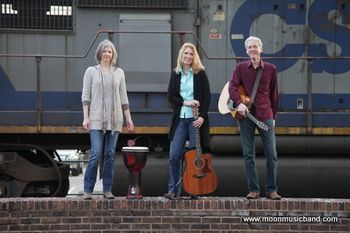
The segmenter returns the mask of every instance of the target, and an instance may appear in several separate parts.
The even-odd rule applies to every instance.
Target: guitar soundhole
[[[198,169],[203,169],[205,165],[205,161],[202,159],[196,159],[194,162],[194,166]]]

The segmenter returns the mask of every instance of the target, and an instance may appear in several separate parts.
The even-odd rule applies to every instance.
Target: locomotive
[[[149,138],[151,150],[168,150],[167,135],[172,114],[167,99],[167,87],[171,70],[175,67],[177,52],[184,42],[193,42],[198,48],[210,82],[212,95],[209,116],[210,124],[211,146],[213,153],[225,153],[234,154],[240,152],[238,123],[228,115],[221,115],[217,109],[217,101],[223,87],[231,78],[233,69],[237,63],[247,58],[243,41],[250,35],[259,36],[263,42],[263,59],[277,65],[280,100],[276,129],[279,154],[349,155],[350,149],[350,45],[347,40],[350,36],[350,2],[346,0],[264,0],[101,0],[1,0],[0,29],[0,196],[22,196],[29,195],[64,196],[67,191],[69,169],[62,162],[51,159],[57,155],[56,149],[89,149],[89,134],[81,128],[82,118],[81,93],[84,72],[87,67],[95,64],[94,53],[98,42],[108,37],[115,45],[118,52],[118,64],[125,72],[131,112],[136,127],[135,136],[123,130],[118,145],[119,149],[129,139],[143,134]],[[44,170],[35,180],[26,179],[33,171],[26,166],[27,162],[39,169],[50,168],[47,176]],[[15,166],[22,172],[14,174],[10,171]],[[22,191],[14,191],[20,186]]]

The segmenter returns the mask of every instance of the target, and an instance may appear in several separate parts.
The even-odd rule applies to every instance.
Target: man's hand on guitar
[[[246,105],[242,103],[240,103],[237,108],[237,110],[242,116],[246,116],[246,112],[248,112],[249,111]]]

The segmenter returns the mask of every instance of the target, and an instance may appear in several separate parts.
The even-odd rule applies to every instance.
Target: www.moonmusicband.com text
[[[243,217],[243,222],[246,223],[337,223],[338,221],[338,217],[334,217],[308,216],[264,216],[262,217]]]

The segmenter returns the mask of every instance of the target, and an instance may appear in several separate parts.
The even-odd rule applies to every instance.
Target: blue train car
[[[171,114],[166,97],[166,90],[170,70],[174,67],[178,49],[183,41],[191,41],[197,44],[208,72],[212,91],[212,101],[210,111],[211,135],[238,135],[237,123],[228,116],[220,115],[217,110],[217,100],[222,87],[230,78],[235,64],[246,57],[243,41],[250,35],[260,36],[264,43],[264,58],[278,66],[280,101],[277,129],[278,135],[303,136],[348,136],[350,132],[349,108],[350,104],[350,71],[349,20],[349,2],[344,0],[324,1],[317,0],[271,1],[244,0],[230,1],[129,1],[60,0],[38,1],[5,0],[1,2],[0,36],[0,129],[2,140],[42,143],[51,146],[70,144],[72,137],[77,145],[85,144],[84,133],[81,129],[82,116],[80,99],[83,73],[86,67],[94,64],[93,53],[99,40],[107,37],[116,43],[119,54],[119,66],[125,69],[131,107],[138,134],[163,135],[167,133]]]
[[[237,62],[246,59],[244,40],[250,35],[260,36],[264,44],[263,58],[275,64],[278,68],[280,101],[276,130],[279,150],[288,153],[311,152],[348,154],[350,129],[350,45],[347,41],[350,37],[350,2],[346,0],[206,0],[198,1],[178,0],[174,1],[128,0],[124,1],[102,0],[2,0],[0,10],[0,143],[35,144],[49,150],[60,148],[89,149],[88,135],[82,128],[81,90],[84,71],[89,66],[95,64],[94,51],[99,41],[107,37],[114,42],[119,54],[118,65],[125,70],[130,104],[137,135],[145,135],[151,138],[151,148],[167,148],[168,142],[166,138],[170,123],[171,111],[166,95],[171,69],[175,67],[177,53],[182,43],[188,41],[195,43],[198,47],[209,77],[212,94],[210,117],[212,150],[218,152],[239,152],[239,140],[233,140],[239,133],[236,121],[228,115],[220,115],[217,109],[218,97],[225,83],[231,79],[232,72]],[[121,142],[134,137],[123,131]]]

